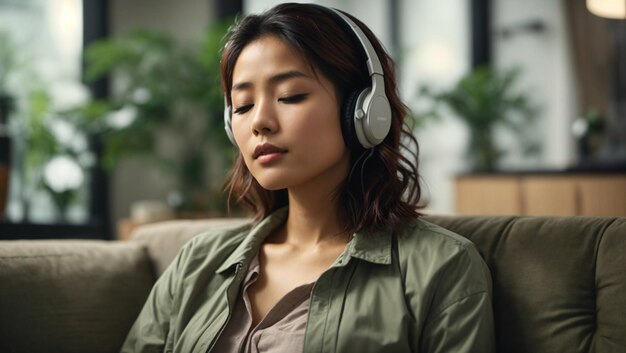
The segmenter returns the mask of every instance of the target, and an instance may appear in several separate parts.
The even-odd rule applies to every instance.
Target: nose
[[[257,104],[257,108],[254,112],[252,124],[251,125],[252,131],[255,136],[262,135],[267,135],[275,133],[278,129],[278,122],[276,118],[276,112],[272,102],[266,101],[262,101]]]

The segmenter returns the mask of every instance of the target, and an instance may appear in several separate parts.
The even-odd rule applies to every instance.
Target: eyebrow
[[[294,78],[299,78],[301,77],[306,78],[310,77],[300,71],[294,70],[284,72],[280,73],[273,76],[269,79],[269,84],[274,85],[280,82]],[[252,86],[252,82],[241,82],[232,85],[231,91],[248,89]]]

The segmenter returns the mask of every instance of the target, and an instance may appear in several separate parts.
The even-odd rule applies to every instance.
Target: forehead
[[[236,84],[240,81],[253,81],[265,79],[279,71],[297,70],[312,78],[317,77],[317,73],[310,61],[306,59],[305,55],[291,45],[276,36],[268,35],[254,40],[245,46],[242,50],[235,63],[233,70],[232,83]]]

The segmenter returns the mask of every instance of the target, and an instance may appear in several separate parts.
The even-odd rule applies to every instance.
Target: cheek
[[[250,130],[243,119],[236,119],[236,117],[232,121],[232,130],[235,141],[242,157],[249,170],[252,160],[250,154],[251,153],[247,153],[248,148],[247,146],[250,140],[251,135]]]
[[[324,149],[329,147],[333,147],[338,144],[343,145],[343,140],[339,115],[338,110],[330,109],[321,109],[312,112],[302,119],[301,123],[292,128],[297,131],[296,135],[300,136],[306,142],[319,144],[320,148]]]
[[[250,140],[252,134],[248,124],[247,124],[245,119],[235,117],[232,121],[232,132],[236,143],[238,148],[243,152],[246,148],[246,147]]]

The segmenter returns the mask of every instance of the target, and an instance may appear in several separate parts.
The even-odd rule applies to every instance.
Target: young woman
[[[339,11],[311,4],[281,4],[262,14],[245,17],[233,27],[222,56],[222,75],[227,105],[225,119],[228,133],[239,150],[228,187],[230,198],[252,208],[257,218],[252,225],[195,236],[184,248],[156,284],[121,350],[125,352],[476,352],[493,352],[494,340],[489,271],[474,246],[464,238],[420,219],[417,207],[420,196],[416,155],[406,144],[418,145],[403,121],[406,111],[397,94],[393,63],[371,31],[354,17]]]

